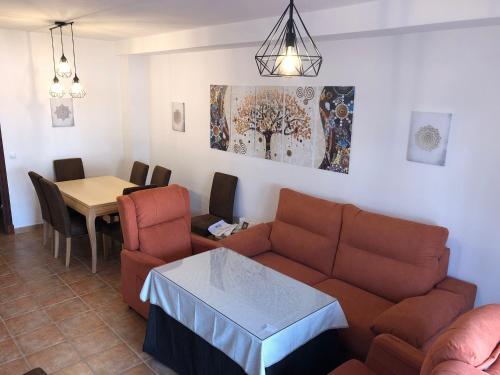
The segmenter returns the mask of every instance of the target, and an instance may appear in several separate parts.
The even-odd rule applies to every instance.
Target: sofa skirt
[[[159,307],[151,304],[149,314],[145,340],[143,350],[154,357],[158,361],[175,371],[180,375],[236,375],[245,374],[242,368],[225,354],[167,314]],[[279,362],[265,369],[267,375],[327,374],[341,363],[338,347],[338,336],[336,330],[328,330],[297,349]]]

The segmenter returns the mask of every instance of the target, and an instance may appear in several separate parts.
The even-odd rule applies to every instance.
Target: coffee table
[[[311,287],[226,248],[219,248],[155,268],[149,273],[141,292],[141,301],[150,301],[151,308],[144,350],[177,371],[175,364],[165,358],[176,360],[175,349],[182,337],[174,337],[161,329],[162,324],[158,323],[157,315],[163,313],[174,320],[173,327],[178,323],[239,365],[244,372],[251,375],[264,375],[266,370],[326,331],[348,327],[347,322],[339,302],[334,298]],[[170,353],[164,357],[159,349],[162,336],[170,337],[169,345],[163,345]],[[194,354],[197,359],[207,359],[211,356]],[[190,350],[204,344],[195,344],[185,346]],[[186,357],[187,362],[196,360]],[[183,356],[180,349],[178,356]],[[187,333],[180,331],[184,337]],[[209,358],[206,365],[210,366]],[[328,351],[329,347],[321,349]]]

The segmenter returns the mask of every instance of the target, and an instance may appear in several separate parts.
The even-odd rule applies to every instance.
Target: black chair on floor
[[[121,225],[120,221],[115,221],[107,222],[103,221],[101,227],[101,231],[103,235],[103,252],[106,259],[111,245],[111,241],[115,241],[123,245],[123,237],[121,229]],[[159,186],[153,185],[145,185],[141,186],[125,188],[122,193],[124,195],[128,195],[138,191],[156,188]]]
[[[81,179],[85,178],[83,163],[81,158],[70,158],[66,159],[53,160],[53,162],[55,177],[56,182],[72,180]]]
[[[155,185],[159,187],[166,186],[168,186],[172,172],[168,169],[157,165],[153,170],[153,171],[150,182],[151,185]]]
[[[147,175],[149,170],[149,166],[148,165],[138,161],[135,161],[132,168],[130,178],[130,182],[135,184],[139,186],[144,186],[146,183]]]
[[[74,237],[86,235],[87,231],[86,220],[84,216],[71,209],[68,209],[64,201],[61,193],[57,185],[50,181],[44,178],[40,178],[40,185],[47,201],[50,213],[51,223],[54,230],[54,257],[58,259],[59,251],[59,242],[61,235],[66,241],[66,267],[69,267],[71,254],[71,239]],[[100,221],[96,220],[97,231],[101,231],[98,226],[99,222]]]
[[[40,181],[43,177],[35,172],[31,171],[28,174],[34,187],[40,206],[43,223],[43,245],[45,246],[48,240],[50,234],[51,228],[51,224],[50,213],[47,201],[40,184]]]
[[[221,220],[223,220],[228,223],[233,223],[233,214],[235,194],[238,181],[238,177],[218,172],[214,174],[210,197],[209,210],[208,214],[192,217],[191,224],[193,232],[202,236],[206,236],[210,235],[208,227]]]

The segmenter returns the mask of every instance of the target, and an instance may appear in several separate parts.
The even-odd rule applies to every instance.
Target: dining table
[[[117,196],[122,195],[123,189],[136,186],[137,185],[114,176],[100,176],[81,179],[56,182],[62,194],[64,200],[67,206],[73,209],[86,217],[86,224],[91,246],[92,258],[92,272],[96,274],[97,266],[97,247],[96,226],[95,222],[97,217],[114,214],[118,212]]]

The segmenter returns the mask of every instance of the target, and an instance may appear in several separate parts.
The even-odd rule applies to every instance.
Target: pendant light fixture
[[[55,58],[54,44],[53,37],[53,31],[54,30],[50,29],[51,36],[52,50],[52,54],[53,66],[54,76],[49,92],[50,96],[57,98],[60,98],[64,96],[64,91],[63,87],[59,81],[57,77],[56,71]]]
[[[81,84],[77,72],[76,58],[74,37],[73,26],[73,22],[67,22],[57,21],[54,26],[50,28],[52,47],[52,54],[54,74],[53,82],[49,91],[51,96],[61,98],[65,94],[64,89],[57,76],[64,78],[70,78],[73,73],[70,63],[65,56],[62,34],[62,28],[70,25],[71,34],[74,75],[69,93],[72,98],[81,98],[85,97],[86,93]],[[54,29],[59,29],[62,55],[57,67],[55,63],[55,54],[53,32]]]
[[[64,53],[64,48],[62,32],[62,25],[60,28],[59,26],[62,55],[58,64],[57,69],[57,74],[58,76],[63,78],[67,78],[71,77],[72,74],[71,67]]]
[[[72,41],[73,53],[73,58],[74,70],[75,76],[74,74],[73,82],[71,87],[70,92],[71,97],[76,98],[81,98],[85,97],[86,93],[81,84],[79,79],[77,75],[76,58],[75,51],[74,36],[73,29],[73,25],[72,23],[70,24]]]
[[[260,75],[266,77],[314,77],[318,75],[322,62],[322,57],[307,29],[295,5],[293,0],[290,0],[290,3],[281,16],[269,35],[256,54],[255,58]],[[294,19],[294,14],[298,20],[298,24]]]

